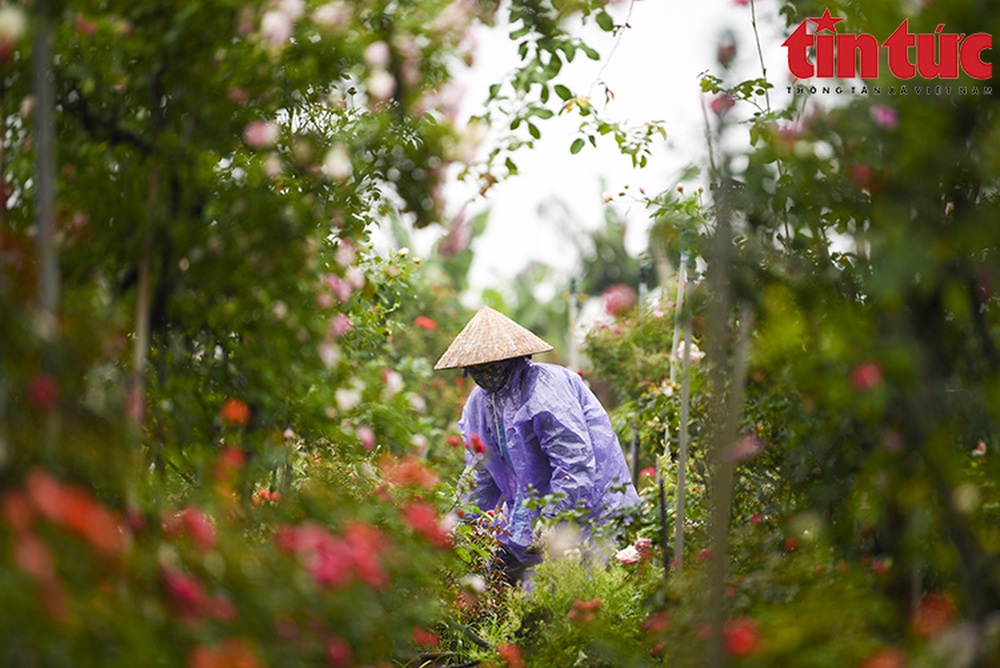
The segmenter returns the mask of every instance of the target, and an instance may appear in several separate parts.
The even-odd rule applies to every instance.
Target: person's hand
[[[533,540],[525,551],[530,554],[544,555],[549,558],[557,558],[574,549],[579,547],[581,535],[578,527],[573,523],[564,521],[558,522],[548,519],[541,518],[536,523],[533,533]]]

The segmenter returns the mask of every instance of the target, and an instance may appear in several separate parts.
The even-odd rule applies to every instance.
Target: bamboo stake
[[[37,308],[37,327],[43,341],[42,366],[47,373],[52,370],[52,357],[48,350],[51,340],[56,334],[58,325],[57,314],[59,306],[59,272],[55,233],[56,168],[55,134],[50,12],[50,0],[37,0],[35,4],[35,29],[32,52],[32,74],[36,105],[34,116],[35,124],[33,132],[36,149],[36,189],[37,229],[36,246],[38,259],[37,272],[38,301]],[[50,411],[46,418],[42,443],[44,457],[51,465],[55,465],[59,430],[58,411]]]
[[[576,338],[577,334],[578,308],[579,297],[576,278],[572,278],[570,282],[570,293],[568,313],[569,324],[568,343],[568,365],[571,370],[576,371],[580,370],[579,352],[577,348]]]
[[[684,318],[683,360],[679,436],[679,445],[675,518],[673,559],[677,569],[682,569],[684,553],[684,530],[686,510],[686,470],[688,455],[690,390],[690,373],[691,319],[690,314],[686,314]]]

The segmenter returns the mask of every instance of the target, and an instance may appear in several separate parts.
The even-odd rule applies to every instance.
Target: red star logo
[[[843,20],[843,18],[832,18],[828,8],[826,8],[823,15],[818,18],[812,18],[808,19],[816,24],[816,28],[815,32],[818,33],[827,30],[832,33],[836,33],[837,31],[835,24]]]

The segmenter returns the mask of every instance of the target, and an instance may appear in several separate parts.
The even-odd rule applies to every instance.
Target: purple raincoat
[[[624,506],[639,503],[623,453],[606,411],[595,396],[576,373],[558,365],[538,363],[523,358],[516,361],[509,380],[501,390],[491,394],[477,386],[469,396],[458,426],[466,443],[475,434],[482,439],[487,452],[478,455],[471,448],[466,454],[466,469],[462,479],[469,487],[460,502],[473,504],[483,511],[501,508],[507,534],[501,533],[501,541],[524,564],[538,563],[538,558],[524,552],[532,542],[534,521],[540,513],[550,516],[581,507],[589,511],[583,525],[599,525]],[[539,511],[523,506],[526,499],[560,493],[565,496]]]

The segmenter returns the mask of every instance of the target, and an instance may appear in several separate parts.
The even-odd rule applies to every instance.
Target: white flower
[[[641,560],[641,555],[634,545],[630,545],[618,551],[615,556],[618,561],[624,564],[631,565],[639,563]]]
[[[397,371],[387,368],[383,370],[383,379],[385,383],[385,394],[388,398],[396,395],[402,390],[404,385],[402,376]]]
[[[0,41],[7,43],[15,43],[21,39],[25,33],[27,26],[27,20],[24,10],[19,7],[8,5],[0,7]]]
[[[282,45],[288,42],[291,38],[293,31],[293,20],[285,13],[278,10],[270,10],[264,14],[261,20],[261,26],[260,31],[265,40],[275,45]]]
[[[390,98],[396,89],[396,80],[390,73],[383,69],[375,69],[367,80],[367,90],[372,99],[376,101],[384,101]]]
[[[288,17],[292,21],[298,20],[303,15],[305,7],[304,0],[278,0],[277,5],[277,9]]]
[[[319,356],[325,367],[329,369],[338,365],[341,359],[342,355],[341,349],[336,344],[329,342],[325,342],[319,345],[318,350]]]
[[[481,593],[485,591],[487,584],[485,579],[483,576],[476,574],[468,574],[461,578],[460,582],[462,586],[476,593]]]
[[[416,413],[424,413],[427,408],[426,402],[421,395],[411,393],[408,396],[408,400],[411,407]]]
[[[312,19],[319,26],[330,29],[335,29],[343,27],[351,20],[351,9],[346,3],[339,1],[329,2],[319,7],[313,12]]]
[[[688,355],[691,363],[696,363],[705,357],[705,353],[699,349],[697,345],[692,341],[689,346]],[[684,348],[684,341],[680,341],[673,355],[673,359],[682,361]]]
[[[357,388],[341,388],[335,391],[335,398],[338,408],[341,413],[346,413],[354,409],[361,403],[362,398],[362,394]]]
[[[351,266],[346,271],[344,280],[349,286],[355,290],[359,289],[364,286],[366,279],[364,271],[360,268],[356,266]]]
[[[346,181],[353,175],[353,167],[348,149],[343,143],[338,143],[333,145],[325,156],[322,167],[323,173],[330,178],[342,182]]]
[[[365,50],[363,57],[366,64],[373,69],[382,69],[388,67],[390,60],[390,54],[389,45],[383,41],[377,41],[369,45]]]
[[[279,156],[271,152],[264,160],[263,165],[265,174],[271,179],[275,179],[282,175],[284,170],[284,166],[283,162]]]

